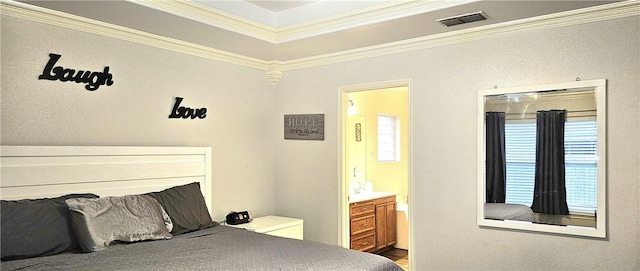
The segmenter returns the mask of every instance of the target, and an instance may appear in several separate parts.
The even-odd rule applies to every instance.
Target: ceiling
[[[286,61],[362,48],[492,24],[496,24],[616,2],[612,1],[523,1],[435,0],[413,1],[401,0],[353,1],[327,0],[321,1],[306,1],[290,0],[280,1],[240,0],[218,1],[161,1],[153,0],[109,1],[76,1],[20,1],[30,4],[154,34],[257,59]],[[435,20],[482,10],[489,19],[483,21],[449,27],[440,24]]]
[[[317,1],[291,0],[285,1],[278,1],[258,0],[252,1],[245,1],[250,3],[273,12],[279,12],[290,9],[294,8],[313,3],[314,2],[319,2]]]

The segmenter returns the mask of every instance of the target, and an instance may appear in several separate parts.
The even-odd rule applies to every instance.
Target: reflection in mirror
[[[478,225],[598,237],[606,237],[605,180],[605,115],[606,79],[504,89],[479,90],[478,103]]]

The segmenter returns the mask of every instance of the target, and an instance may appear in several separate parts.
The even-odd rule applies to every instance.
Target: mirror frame
[[[480,227],[501,228],[568,235],[602,238],[607,238],[606,182],[606,85],[606,79],[589,80],[508,88],[499,88],[478,90],[477,137],[477,223]],[[594,88],[596,98],[598,147],[597,152],[598,157],[597,172],[597,208],[596,227],[566,226],[534,223],[525,221],[485,219],[484,213],[485,197],[485,180],[484,176],[485,166],[485,145],[484,138],[485,112],[485,97],[493,95],[534,92],[564,89],[575,89],[577,88]]]

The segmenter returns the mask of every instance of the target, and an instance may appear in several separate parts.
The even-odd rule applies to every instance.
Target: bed
[[[519,204],[495,203],[485,203],[484,210],[486,219],[505,220],[509,220],[526,221],[531,222],[535,221],[535,215],[531,208],[525,205]]]
[[[2,270],[403,270],[390,260],[378,255],[360,252],[328,244],[273,236],[220,225],[212,220],[211,149],[206,147],[172,147],[26,146],[2,146],[0,150],[1,157],[2,240]]]

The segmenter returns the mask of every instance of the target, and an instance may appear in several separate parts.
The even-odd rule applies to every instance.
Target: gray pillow
[[[158,201],[171,218],[174,227],[171,233],[175,235],[206,228],[218,225],[217,222],[213,222],[206,206],[204,198],[200,189],[200,184],[196,182],[188,184],[174,187],[159,192],[147,193]]]
[[[158,202],[150,196],[142,195],[129,195],[120,197],[106,197],[98,199],[70,199],[66,201],[70,210],[73,227],[81,249],[85,252],[92,252],[106,249],[110,245],[115,242],[132,242],[148,240],[168,239],[172,237],[165,223],[164,216],[168,217]]]
[[[1,224],[0,230],[1,234],[1,258],[4,261],[57,254],[79,248],[72,228],[68,208],[64,200],[78,197],[91,198],[98,198],[96,194],[72,194],[54,198],[30,199],[10,201],[2,200],[0,204],[1,214],[0,218]]]

